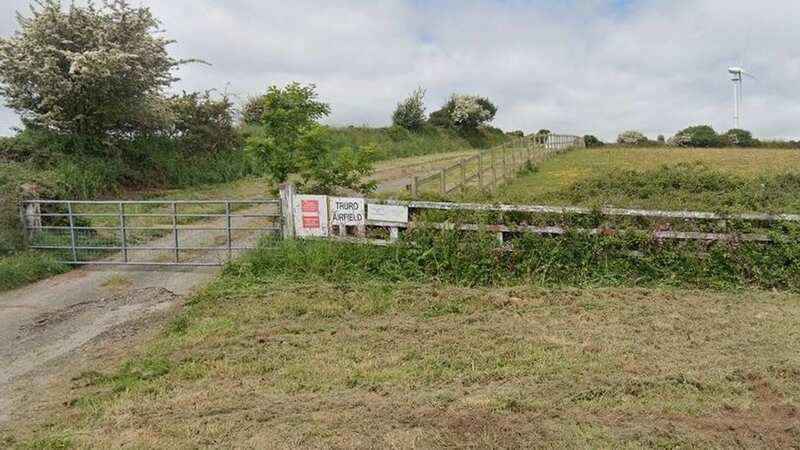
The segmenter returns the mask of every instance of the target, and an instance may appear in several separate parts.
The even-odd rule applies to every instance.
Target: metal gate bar
[[[64,263],[78,265],[141,265],[164,266],[219,266],[232,259],[234,254],[255,248],[259,237],[270,235],[281,235],[281,200],[260,200],[77,201],[37,200],[23,202],[21,212],[29,247],[53,253]],[[137,258],[141,254],[159,254],[157,258]]]

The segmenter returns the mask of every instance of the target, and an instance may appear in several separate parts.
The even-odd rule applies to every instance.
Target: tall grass
[[[769,244],[749,243],[707,243],[652,240],[643,234],[628,233],[610,236],[575,234],[554,238],[528,234],[520,235],[500,245],[493,234],[486,232],[473,233],[417,229],[408,241],[387,248],[330,242],[298,241],[271,243],[230,266],[227,272],[253,279],[285,277],[301,280],[319,278],[340,283],[356,283],[373,278],[391,282],[408,281],[439,282],[470,286],[498,286],[531,283],[546,286],[654,286],[738,288],[749,287],[800,290],[800,231],[796,230],[789,240]]]

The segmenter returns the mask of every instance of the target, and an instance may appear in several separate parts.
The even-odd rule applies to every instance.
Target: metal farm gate
[[[219,266],[243,251],[255,248],[260,238],[282,233],[281,205],[279,200],[137,201],[68,201],[36,200],[22,203],[21,212],[29,247],[49,252],[65,263],[79,265]]]

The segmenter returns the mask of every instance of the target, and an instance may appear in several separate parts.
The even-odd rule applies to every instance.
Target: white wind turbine
[[[741,128],[742,106],[743,99],[742,98],[742,90],[743,76],[747,76],[751,78],[756,79],[753,75],[748,72],[741,67],[736,66],[728,68],[728,72],[732,75],[732,80],[734,84],[734,128],[739,129]]]

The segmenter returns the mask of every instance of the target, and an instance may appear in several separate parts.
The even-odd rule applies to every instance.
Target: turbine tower
[[[742,90],[743,76],[748,76],[755,79],[753,75],[749,73],[741,67],[731,67],[727,70],[732,76],[732,80],[734,84],[734,128],[739,129],[741,128],[742,95]]]

